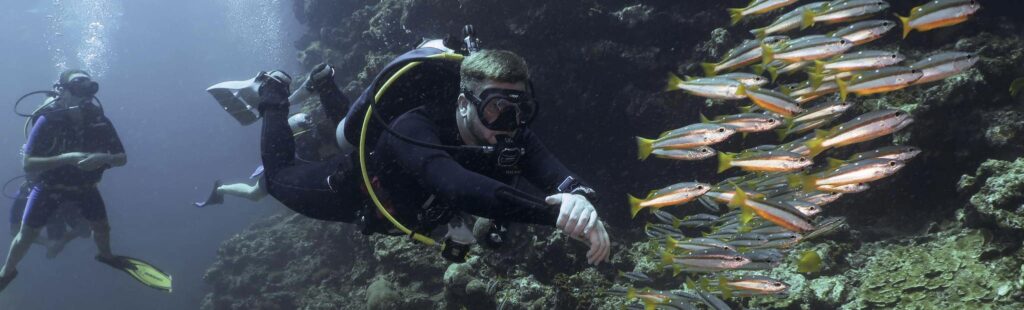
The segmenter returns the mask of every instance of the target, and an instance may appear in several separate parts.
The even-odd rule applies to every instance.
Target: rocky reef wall
[[[601,191],[600,213],[612,224],[613,262],[596,269],[585,266],[585,246],[543,227],[514,227],[515,242],[498,251],[476,251],[468,263],[448,265],[433,251],[404,238],[361,235],[350,225],[312,221],[290,213],[268,218],[226,242],[205,278],[214,287],[204,303],[203,309],[419,309],[440,307],[450,309],[620,309],[626,301],[600,294],[615,282],[617,271],[650,270],[654,260],[641,230],[642,219],[629,220],[624,195],[684,180],[716,180],[714,165],[705,163],[636,162],[633,135],[646,136],[697,121],[698,113],[724,114],[735,110],[730,105],[713,105],[693,96],[662,92],[666,72],[699,74],[698,62],[715,59],[748,36],[743,27],[727,27],[726,5],[743,5],[737,1],[605,1],[387,0],[363,1],[294,0],[296,17],[310,29],[295,45],[299,60],[308,68],[325,61],[335,65],[345,93],[354,98],[385,63],[423,39],[457,35],[464,24],[474,24],[486,47],[514,50],[528,60],[544,110],[534,127],[554,153]],[[849,218],[850,229],[834,238],[799,245],[825,254],[825,270],[812,276],[795,273],[791,261],[770,274],[793,285],[789,297],[746,299],[746,306],[801,309],[944,308],[1024,308],[1024,249],[1024,133],[1024,95],[1013,99],[1006,90],[1012,78],[1024,76],[1024,23],[1019,17],[1024,3],[1013,1],[983,1],[983,11],[966,25],[914,34],[902,42],[894,31],[879,45],[884,49],[897,49],[911,60],[943,49],[976,52],[982,60],[966,73],[940,82],[884,95],[853,99],[863,111],[889,106],[913,113],[916,122],[891,140],[923,148],[923,154],[895,177],[876,184],[865,195],[849,196],[824,212]],[[907,12],[915,1],[892,1],[892,12]],[[739,143],[751,146],[774,140],[756,137]],[[862,152],[887,141],[878,141],[848,150]]]

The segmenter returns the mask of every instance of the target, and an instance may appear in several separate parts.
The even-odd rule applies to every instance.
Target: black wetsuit
[[[521,128],[517,136],[518,144],[526,148],[526,152],[518,162],[519,174],[509,174],[498,168],[495,157],[474,151],[450,152],[413,145],[391,134],[383,134],[374,153],[376,172],[391,204],[397,209],[398,216],[412,223],[417,223],[424,232],[447,222],[455,210],[504,222],[516,222],[554,226],[559,211],[558,207],[507,199],[498,193],[513,189],[521,177],[545,193],[555,193],[560,183],[573,174],[558,160],[528,128]],[[391,124],[392,130],[415,140],[433,144],[452,145],[462,145],[453,110],[451,115],[433,115],[424,108],[417,108],[398,117]]]
[[[55,109],[44,112],[36,120],[25,147],[25,155],[31,157],[51,157],[70,152],[124,154],[124,148],[112,123],[103,114],[100,108],[90,103],[84,103],[73,109]],[[102,167],[93,171],[84,171],[73,165],[64,165],[41,173],[31,181],[34,185],[28,197],[22,224],[35,228],[43,227],[61,204],[72,202],[80,208],[81,214],[85,219],[94,222],[107,219],[105,203],[96,186],[101,181],[103,172],[110,167]],[[72,113],[81,113],[81,119],[74,118]]]
[[[557,207],[516,202],[500,198],[499,190],[513,189],[514,177],[503,175],[493,169],[492,158],[478,153],[453,154],[435,149],[414,146],[384,132],[376,147],[373,158],[380,182],[382,198],[402,223],[417,231],[426,231],[446,222],[456,210],[505,222],[519,222],[554,226],[558,211]],[[295,145],[287,120],[287,113],[279,104],[277,109],[265,109],[263,117],[262,148],[268,193],[296,212],[316,219],[347,222],[356,220],[365,204],[361,176],[355,165],[354,154],[340,154],[322,162],[310,163],[297,162],[293,156]],[[550,193],[571,174],[541,143],[528,129],[524,129],[520,136],[528,152],[521,160],[522,176],[542,190]],[[415,109],[394,120],[390,126],[398,132],[428,143],[455,145],[461,144],[453,117],[430,117],[424,109]]]
[[[261,151],[267,192],[284,205],[299,213],[312,218],[331,221],[353,222],[356,218],[357,214],[348,210],[359,210],[353,203],[359,203],[347,198],[358,195],[358,189],[353,186],[342,186],[339,181],[344,180],[356,180],[351,177],[340,177],[332,176],[338,171],[348,172],[353,170],[349,156],[341,154],[334,155],[322,161],[303,161],[296,158],[296,142],[288,122],[288,111],[286,105],[262,110],[263,126],[261,136]],[[333,124],[339,123],[348,107],[349,101],[332,82],[316,91],[320,94],[322,106],[329,122]]]

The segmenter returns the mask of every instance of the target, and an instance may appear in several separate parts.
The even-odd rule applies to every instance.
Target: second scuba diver
[[[127,161],[123,146],[112,123],[104,114],[101,106],[94,100],[99,86],[86,71],[79,70],[66,70],[60,74],[54,94],[30,119],[32,128],[24,148],[24,169],[32,188],[27,200],[20,231],[12,242],[6,262],[0,272],[0,292],[19,274],[16,267],[57,209],[67,203],[74,203],[85,219],[89,221],[99,254],[97,260],[127,273],[147,286],[166,291],[171,290],[171,277],[139,259],[113,255],[110,244],[110,231],[105,204],[97,187],[105,170],[125,165]]]
[[[260,103],[258,109],[263,119],[261,148],[267,192],[295,212],[317,219],[351,223],[361,221],[364,233],[394,233],[395,227],[382,219],[390,215],[413,228],[405,234],[428,234],[437,227],[460,217],[464,213],[491,219],[498,223],[515,222],[553,226],[589,245],[587,261],[595,265],[607,260],[610,253],[609,237],[591,202],[594,191],[578,180],[541,142],[527,126],[536,113],[537,106],[528,88],[529,74],[524,60],[513,52],[482,49],[465,58],[459,70],[459,94],[436,102],[418,102],[421,106],[399,116],[388,124],[392,135],[383,134],[373,149],[372,165],[377,173],[372,182],[373,190],[381,193],[388,215],[366,206],[366,189],[357,165],[357,154],[351,149],[360,142],[359,120],[376,99],[376,89],[395,71],[385,69],[346,113],[342,102],[324,102],[324,110],[338,125],[336,137],[343,152],[322,162],[302,162],[295,159],[295,141],[287,120],[290,77],[279,71],[271,72],[259,88]],[[516,186],[521,176],[549,195],[542,202],[525,198]],[[432,47],[423,47],[398,57],[388,68],[445,51]],[[308,86],[338,92],[332,77]],[[499,149],[489,154],[460,151],[456,148]],[[458,261],[459,257],[445,257]]]
[[[289,97],[289,102],[296,104],[300,102],[306,102],[302,107],[302,111],[294,114],[288,118],[288,124],[292,131],[295,139],[296,149],[295,156],[298,161],[309,162],[323,161],[339,152],[333,137],[335,127],[338,123],[332,121],[323,110],[324,103],[331,106],[348,106],[349,100],[335,86],[331,89],[324,89],[322,79],[333,77],[333,69],[325,64],[313,68],[306,83],[294,91]],[[245,183],[222,184],[220,180],[216,181],[211,192],[206,201],[192,203],[199,208],[223,203],[225,196],[233,196],[247,199],[254,202],[262,200],[268,195],[263,180],[263,166],[261,165],[251,174],[250,179],[255,179],[256,183],[252,185]],[[233,98],[215,97],[222,106],[230,105]],[[312,94],[318,94],[320,98],[319,104],[315,101],[305,100]],[[257,102],[259,98],[251,98],[250,101]],[[319,85],[316,87],[307,87],[307,85]]]

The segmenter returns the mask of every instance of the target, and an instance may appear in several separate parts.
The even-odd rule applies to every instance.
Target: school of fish
[[[647,309],[730,309],[726,299],[787,294],[789,284],[754,272],[774,269],[788,259],[795,259],[798,272],[813,273],[821,269],[822,259],[816,252],[789,253],[796,244],[848,228],[845,218],[822,216],[829,204],[843,197],[866,191],[877,181],[896,174],[923,151],[915,147],[891,145],[851,155],[844,159],[827,157],[850,153],[838,149],[893,134],[913,123],[913,117],[902,110],[882,109],[847,117],[856,104],[847,100],[851,95],[870,96],[942,80],[970,69],[979,59],[975,54],[956,51],[939,51],[911,61],[897,51],[871,49],[865,46],[901,26],[904,39],[913,31],[924,32],[963,23],[981,8],[976,0],[932,0],[913,8],[906,16],[897,14],[898,20],[879,19],[891,6],[883,0],[834,0],[795,5],[797,0],[752,0],[746,7],[727,10],[733,26],[757,15],[782,13],[765,25],[748,31],[753,36],[727,52],[721,60],[701,64],[705,77],[684,77],[669,73],[667,91],[680,91],[695,96],[737,104],[737,114],[711,117],[700,115],[701,122],[666,131],[654,139],[637,137],[638,159],[698,161],[718,157],[718,173],[736,170],[742,173],[715,183],[688,181],[663,186],[639,197],[629,196],[630,215],[651,214],[644,228],[651,242],[658,245],[661,274],[655,277],[637,271],[620,273],[620,278],[633,284],[607,292],[642,302],[631,307]],[[774,131],[780,144],[759,146],[736,152],[714,149],[724,141]],[[659,277],[682,277],[686,284],[674,290],[651,289]],[[1014,94],[1024,87],[1024,80],[1010,86]],[[831,28],[832,33],[812,33],[819,28]]]

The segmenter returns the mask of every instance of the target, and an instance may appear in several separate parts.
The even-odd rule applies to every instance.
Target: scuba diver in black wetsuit
[[[18,275],[16,267],[52,216],[63,204],[74,203],[82,216],[90,222],[98,252],[97,260],[130,274],[137,280],[151,287],[167,291],[171,290],[171,278],[148,263],[133,258],[113,255],[110,246],[110,230],[105,205],[97,187],[105,170],[125,165],[127,161],[123,146],[112,123],[104,114],[102,108],[94,98],[100,86],[84,70],[65,70],[60,76],[51,100],[31,115],[30,122],[32,128],[24,149],[24,168],[32,187],[26,203],[21,229],[13,241],[4,266],[0,271],[0,292]]]
[[[437,44],[417,49],[402,55],[388,65],[353,105],[339,126],[336,134],[342,153],[324,162],[298,164],[292,155],[295,148],[287,122],[288,79],[265,79],[259,90],[263,127],[261,147],[268,192],[284,204],[299,213],[316,219],[347,222],[361,221],[364,233],[388,233],[396,229],[424,243],[434,244],[427,235],[439,225],[448,223],[450,228],[461,227],[456,223],[463,213],[492,219],[499,223],[516,222],[555,226],[564,232],[589,244],[588,262],[596,265],[607,259],[610,252],[608,235],[591,202],[594,191],[582,183],[552,155],[526,126],[536,113],[537,106],[528,87],[529,76],[525,63],[519,56],[507,51],[477,51],[461,62],[461,69],[443,70],[462,57]],[[520,176],[551,196],[539,201],[516,189]],[[387,128],[375,128],[379,138],[369,142],[368,127],[374,117]],[[465,249],[452,253],[445,251],[444,256],[455,261],[465,260]],[[418,88],[402,79],[412,79],[435,84]],[[385,104],[419,108],[387,111]],[[364,208],[367,194],[377,208]],[[433,77],[426,74],[437,68],[442,76]],[[369,164],[366,158],[368,148],[373,150]],[[372,167],[377,175],[369,176],[368,167]],[[399,89],[390,93],[385,92],[390,86]],[[401,223],[412,223],[411,229]]]
[[[281,159],[281,161],[310,164],[332,160],[339,151],[334,138],[334,129],[350,103],[349,99],[333,84],[334,69],[326,64],[319,64],[310,72],[307,80],[288,97],[288,102],[295,103],[303,101],[312,94],[319,95],[319,105],[309,104],[304,105],[301,112],[287,117],[288,107],[284,107],[285,124],[289,127],[287,140],[292,143],[294,152],[287,155],[290,159]],[[194,203],[198,208],[222,203],[224,195],[238,196],[256,201],[267,195],[266,167],[262,164],[250,177],[258,180],[256,184],[251,186],[243,183],[222,185],[217,181],[207,201]],[[272,71],[268,73],[260,73],[252,82],[258,87],[266,78],[291,84],[291,77],[282,71]],[[257,102],[260,98],[239,98],[247,95],[244,91],[232,90],[232,97],[214,97],[225,107],[235,102]],[[223,82],[210,88],[216,88],[220,85],[225,85],[248,88],[247,82]],[[274,113],[271,117],[280,117]],[[286,137],[277,137],[282,140]],[[276,131],[282,133],[286,131]]]
[[[325,90],[325,83],[333,83],[333,79],[329,80],[333,75],[333,69],[324,63],[315,67],[310,73],[306,82],[293,92],[288,99],[291,104],[298,104],[305,101],[300,111],[288,117],[288,124],[292,131],[296,145],[295,158],[302,162],[314,162],[326,160],[340,151],[335,143],[334,130],[337,125],[327,114],[324,107],[341,107],[333,112],[343,111],[349,104],[349,100],[335,86]],[[221,204],[224,200],[224,196],[233,196],[247,199],[254,202],[262,200],[268,195],[263,178],[264,167],[260,165],[248,178],[257,180],[255,184],[251,185],[244,183],[222,184],[220,180],[216,181],[211,192],[206,201],[193,203],[194,206],[202,208],[207,206]],[[229,104],[233,101],[246,99],[215,97],[222,105]],[[315,94],[319,95],[319,101],[306,100],[309,96]],[[259,98],[250,98],[249,101],[257,101]]]

